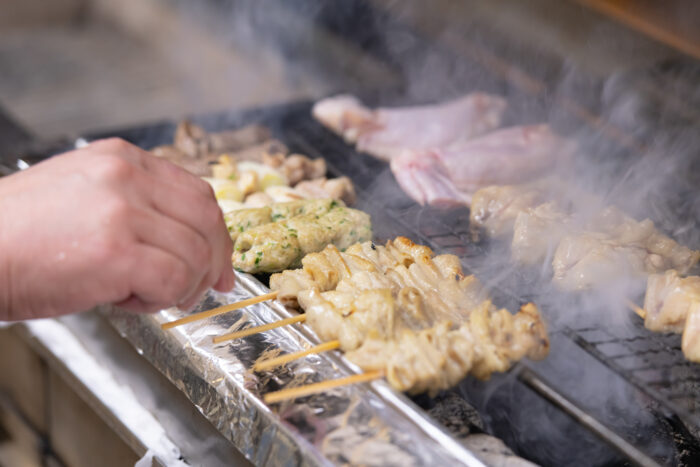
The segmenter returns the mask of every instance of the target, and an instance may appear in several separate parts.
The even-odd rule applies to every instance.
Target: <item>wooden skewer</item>
[[[327,351],[338,349],[340,346],[340,341],[334,340],[310,348],[306,350],[301,351],[261,361],[255,363],[253,367],[254,371],[265,371],[285,364],[311,354],[316,354]]]
[[[646,310],[640,307],[635,303],[630,300],[626,300],[627,306],[638,315],[643,319],[645,319],[646,315]]]
[[[383,371],[377,370],[345,377],[297,387],[284,389],[266,394],[264,396],[264,401],[269,404],[285,400],[297,398],[325,391],[336,387],[367,382],[382,378],[384,375]]]
[[[187,316],[170,322],[164,323],[161,326],[162,329],[169,329],[181,325],[204,319],[242,308],[265,301],[275,299],[278,293],[279,292],[275,291],[257,297],[253,297],[239,302],[226,305],[209,310]]]
[[[307,316],[303,314],[301,315],[287,318],[270,323],[221,335],[213,338],[214,344],[226,341],[240,338],[266,331],[287,325],[305,321]]]

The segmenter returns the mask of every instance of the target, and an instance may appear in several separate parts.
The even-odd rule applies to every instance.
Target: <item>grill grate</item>
[[[587,351],[602,363],[623,377],[668,410],[674,413],[697,429],[700,429],[700,365],[685,360],[681,350],[681,336],[677,334],[667,334],[655,333],[645,329],[640,318],[634,317],[631,326],[622,329],[613,327],[609,328],[587,327],[576,329],[567,328],[564,332],[577,344]]]

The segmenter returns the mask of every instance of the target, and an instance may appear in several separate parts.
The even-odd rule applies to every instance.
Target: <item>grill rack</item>
[[[484,252],[491,246],[482,242],[475,242],[468,221],[468,208],[455,208],[448,212],[419,206],[403,194],[394,180],[386,164],[353,149],[312,119],[310,115],[310,103],[295,103],[242,112],[206,115],[193,120],[210,130],[232,128],[255,122],[268,126],[275,135],[296,151],[315,157],[322,157],[327,161],[330,175],[348,175],[358,189],[358,207],[383,221],[375,224],[375,236],[380,239],[405,235],[442,253],[454,254],[460,258],[466,271],[478,274],[483,281],[492,288],[495,299],[512,305],[525,300],[501,284],[498,277],[490,279],[482,275]],[[582,410],[573,399],[567,398],[525,364],[519,364],[512,372],[521,382],[598,436],[636,465],[656,465],[656,463],[635,447]],[[87,140],[117,135],[147,149],[172,139],[175,125],[171,122],[156,124],[88,135]],[[651,396],[676,413],[678,408],[664,401],[660,395],[650,392]],[[387,197],[382,196],[383,186],[386,191]],[[615,366],[605,365],[615,372]],[[373,193],[374,197],[370,200],[368,193]]]
[[[644,328],[642,320],[634,316],[631,325],[625,328],[613,327],[609,328],[597,327],[566,328],[563,332],[577,344],[605,365],[620,375],[668,411],[677,415],[688,424],[697,437],[700,427],[700,365],[685,360],[681,350],[681,336],[673,333],[655,333]]]

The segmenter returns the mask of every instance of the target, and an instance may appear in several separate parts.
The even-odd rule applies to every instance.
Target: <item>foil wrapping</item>
[[[483,465],[467,448],[427,417],[424,412],[382,380],[332,389],[319,394],[267,406],[261,396],[273,390],[346,376],[361,371],[335,351],[309,356],[269,372],[255,373],[251,369],[257,359],[303,350],[320,342],[307,325],[297,324],[215,345],[211,338],[225,333],[274,321],[295,314],[277,302],[270,301],[166,330],[161,329],[161,323],[185,316],[186,312],[173,308],[150,315],[131,314],[115,308],[107,312],[110,322],[147,359],[187,396],[205,417],[252,462],[258,465],[320,465],[337,464],[397,466],[428,465]],[[246,274],[238,274],[237,286],[229,293],[208,292],[194,311],[200,311],[267,293],[267,289],[255,278]]]

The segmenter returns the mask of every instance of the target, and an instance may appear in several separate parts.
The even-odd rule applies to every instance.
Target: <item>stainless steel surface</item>
[[[228,331],[266,323],[290,316],[290,312],[276,302],[267,302],[209,319],[162,331],[161,323],[184,316],[182,311],[172,308],[153,315],[133,315],[114,309],[109,314],[110,321],[132,344],[193,402],[204,415],[255,464],[316,465],[348,463],[370,465],[483,465],[473,454],[433,422],[409,400],[382,381],[333,389],[328,392],[267,407],[260,399],[263,393],[277,388],[340,377],[359,371],[336,352],[309,356],[273,373],[256,374],[249,369],[262,354],[298,351],[320,342],[305,325],[294,325],[222,344],[213,345],[212,338]],[[239,274],[236,288],[229,294],[209,293],[198,308],[206,309],[266,293],[266,289],[252,276]]]

